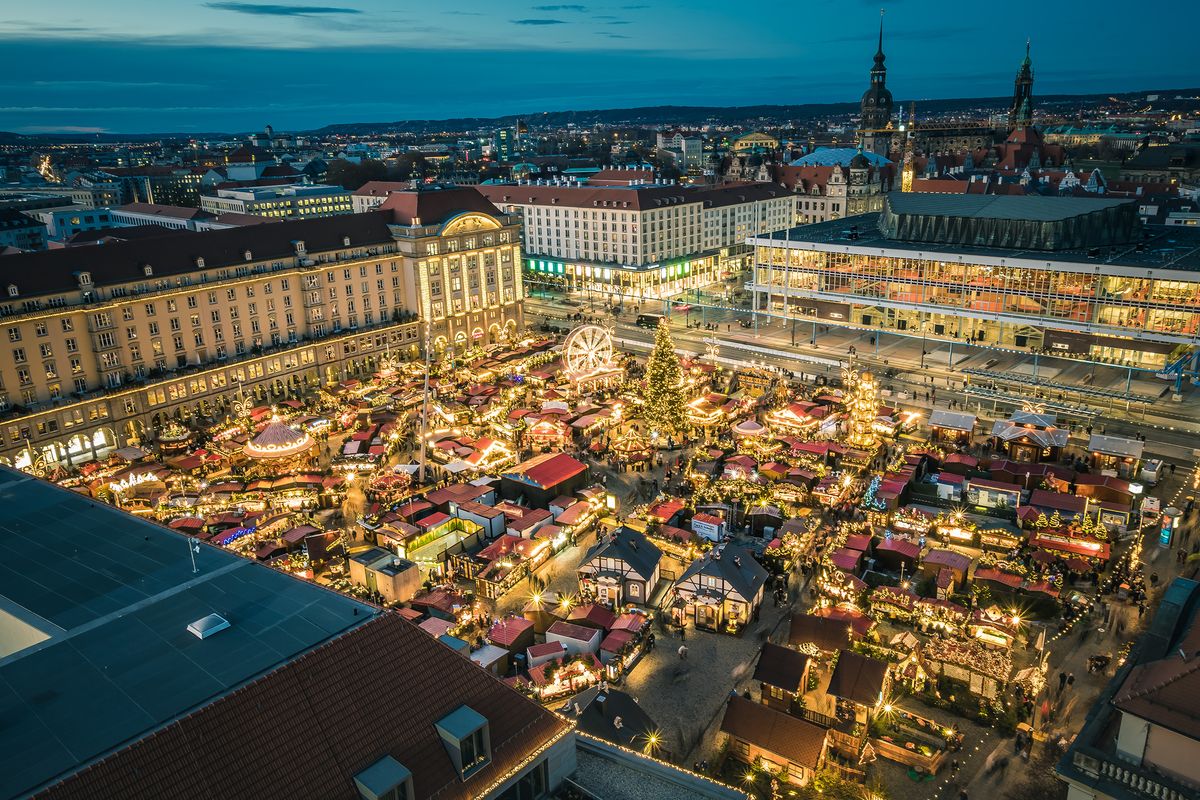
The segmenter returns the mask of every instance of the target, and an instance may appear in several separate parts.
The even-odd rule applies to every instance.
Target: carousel
[[[646,461],[650,458],[652,443],[638,430],[638,426],[630,423],[612,442],[609,447],[609,451],[615,456],[631,464]]]
[[[252,439],[244,445],[242,451],[249,461],[248,472],[258,472],[274,475],[310,467],[316,452],[316,442],[308,433],[297,430],[275,417]]]

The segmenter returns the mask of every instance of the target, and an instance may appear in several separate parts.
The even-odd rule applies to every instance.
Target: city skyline
[[[786,7],[739,17],[717,3],[491,4],[469,0],[435,11],[371,0],[313,3],[187,2],[164,9],[145,0],[122,0],[106,5],[103,16],[83,1],[66,0],[51,20],[10,19],[3,44],[12,65],[0,111],[0,130],[19,132],[166,132],[255,130],[268,123],[279,129],[314,129],[328,124],[515,114],[669,104],[721,106],[855,101],[866,80],[878,16],[876,3],[809,3],[785,25],[772,22]],[[1087,16],[1074,3],[1041,10],[1037,22],[982,30],[957,21],[953,5],[937,0],[893,4],[884,22],[890,86],[899,99],[1006,95],[1027,37],[1032,38],[1040,94],[1180,88],[1196,82],[1185,58],[1185,26],[1155,27],[1149,17],[1123,21],[1127,41],[1155,38],[1159,57],[1137,68],[1095,52],[1106,24],[1102,4],[1089,4]],[[548,60],[553,62],[555,79],[543,82]],[[480,78],[481,74],[505,76],[499,84]],[[1072,36],[1050,34],[1069,28]]]

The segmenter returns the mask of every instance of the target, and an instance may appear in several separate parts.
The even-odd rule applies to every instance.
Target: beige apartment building
[[[165,231],[161,237],[5,257],[0,316],[0,418],[0,461],[18,466],[78,463],[132,442],[151,443],[156,429],[170,419],[222,419],[240,391],[266,403],[377,369],[385,352],[416,357],[427,338],[435,353],[511,339],[523,328],[519,219],[501,213],[471,187],[433,188],[392,194],[380,208],[368,213],[196,233]]]

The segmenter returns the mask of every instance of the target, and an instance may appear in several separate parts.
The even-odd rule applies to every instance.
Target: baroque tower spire
[[[1009,115],[1009,127],[1015,129],[1032,126],[1033,101],[1032,88],[1034,79],[1030,53],[1031,41],[1027,39],[1025,57],[1021,63],[1014,82],[1014,93]]]
[[[881,8],[880,25],[878,43],[873,65],[870,71],[870,80],[869,87],[862,97],[860,105],[860,126],[863,131],[881,130],[887,128],[891,120],[893,107],[893,98],[886,86],[886,75],[885,56],[883,50],[883,12]]]

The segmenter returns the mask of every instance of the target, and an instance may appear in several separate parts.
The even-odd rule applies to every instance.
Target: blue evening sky
[[[476,116],[663,104],[724,105],[851,101],[866,87],[878,21],[879,0],[760,0],[584,0],[579,3],[466,0],[314,0],[273,2],[205,0],[0,0],[0,130],[192,131],[247,131],[269,123],[279,130],[306,129],[337,122]],[[890,86],[898,99],[1008,95],[1027,35],[1032,38],[1037,94],[1185,87],[1200,83],[1193,47],[1200,11],[1196,0],[1162,0],[1141,13],[1116,0],[964,4],[959,0],[895,0],[887,5],[885,43]]]

